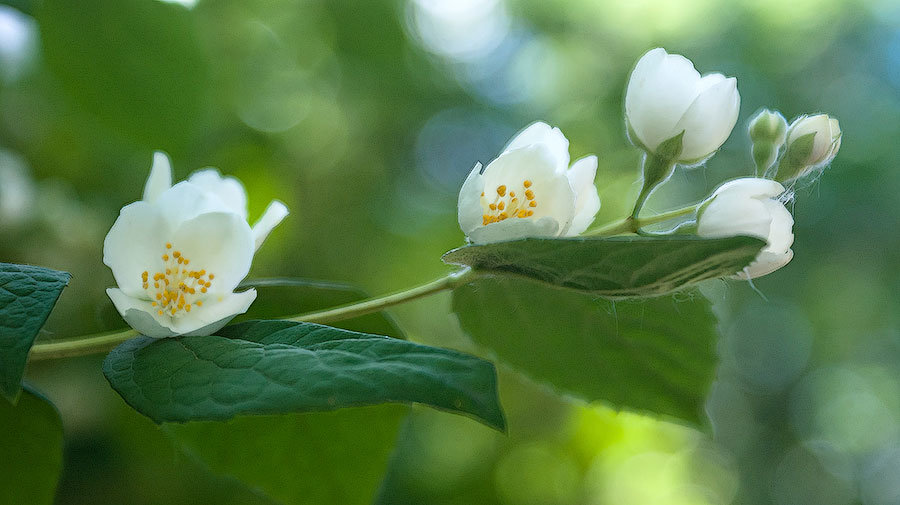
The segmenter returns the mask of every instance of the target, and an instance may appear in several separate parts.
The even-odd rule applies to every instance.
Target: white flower
[[[812,145],[807,157],[799,162],[806,167],[816,168],[826,165],[834,159],[840,147],[842,134],[838,120],[825,114],[820,114],[811,116],[801,116],[793,121],[787,132],[787,142],[790,147],[800,138],[810,134],[814,135]]]
[[[219,199],[230,210],[247,220],[247,198],[245,189],[239,180],[233,177],[224,177],[214,168],[208,168],[192,173],[187,180],[205,192]],[[143,200],[153,202],[166,190],[172,186],[171,164],[166,154],[162,152],[155,152],[151,173],[145,186]],[[267,236],[289,213],[288,209],[281,201],[273,200],[267,207],[263,214],[252,227],[255,246],[254,250],[258,250]]]
[[[768,274],[786,265],[793,258],[793,252],[790,248],[794,239],[792,228],[794,222],[790,213],[782,202],[776,199],[785,192],[783,185],[771,180],[758,178],[742,178],[727,182],[720,186],[707,201],[702,204],[698,215],[697,232],[700,236],[713,238],[740,235],[754,236],[767,241],[767,246],[761,250],[754,262],[734,277],[745,279],[750,279]]]
[[[477,163],[460,189],[458,223],[470,242],[478,244],[531,237],[574,236],[586,231],[600,207],[600,199],[593,182],[597,167],[597,157],[592,155],[579,159],[569,167],[568,141],[561,131],[542,122],[535,122],[512,139],[501,154],[484,168]]]
[[[171,168],[167,155],[157,152],[141,200],[125,206],[104,241],[104,262],[112,271],[118,287],[108,289],[107,293],[126,322],[143,335],[158,338],[173,336],[210,334],[228,323],[235,316],[245,312],[257,296],[253,288],[236,294],[234,290],[249,271],[254,253],[268,234],[287,214],[286,206],[274,201],[252,229],[246,221],[246,194],[240,182],[233,178],[220,176],[216,170],[206,170],[195,173],[186,181],[171,186]]]
[[[641,57],[631,75],[627,88],[625,100],[626,120],[632,141],[651,153],[655,153],[660,144],[684,132],[681,154],[674,161],[691,164],[699,162],[713,154],[729,136],[737,120],[740,102],[735,79],[716,73],[701,77],[690,60],[680,55],[669,55],[663,48],[655,48]]]

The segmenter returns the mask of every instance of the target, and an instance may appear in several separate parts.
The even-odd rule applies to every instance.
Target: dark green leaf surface
[[[165,430],[180,448],[216,473],[230,476],[276,500],[286,504],[327,505],[338,503],[349,505],[369,505],[384,475],[401,425],[409,409],[408,405],[386,405],[346,408],[330,412],[316,412],[267,416],[241,416],[226,422],[208,421],[166,425]],[[247,315],[238,318],[272,318],[288,313],[318,310],[367,298],[368,294],[353,286],[300,278],[247,279],[241,286],[257,288],[259,296]],[[404,334],[393,319],[385,313],[374,313],[337,323],[341,328],[402,338]],[[259,462],[248,466],[247,461]]]
[[[522,276],[555,286],[577,290],[608,298],[645,297],[666,295],[706,279],[728,276],[741,270],[753,261],[766,242],[750,237],[735,237],[716,239],[680,236],[665,237],[624,237],[602,238],[588,237],[549,239],[530,239],[481,245],[469,245],[447,252],[443,258],[445,263],[469,266],[477,271]]]
[[[342,409],[337,411],[273,416],[244,416],[225,422],[198,422],[166,426],[165,430],[190,454],[197,456],[214,472],[234,477],[284,504],[329,505],[370,505],[382,479],[397,437],[398,427],[410,409],[404,405],[380,405],[375,406]]]
[[[29,351],[37,334],[46,321],[62,291],[69,282],[70,274],[41,267],[0,263],[0,393],[10,401],[14,401],[19,392],[21,381]]]
[[[0,495],[0,504],[51,505],[54,501],[55,491],[62,467],[63,439],[62,425],[58,413],[52,404],[26,387],[15,406],[0,402]]]
[[[504,429],[504,420],[497,396],[496,371],[491,363],[460,352],[426,346],[398,339],[343,330],[315,324],[284,321],[252,321],[223,328],[217,336],[182,337],[156,340],[143,337],[126,342],[112,351],[104,362],[103,369],[109,382],[130,405],[156,422],[202,420],[225,420],[237,415],[318,411],[391,402],[415,402],[474,416],[492,427]]]
[[[558,390],[588,401],[600,401],[618,408],[655,413],[699,424],[705,396],[713,379],[715,366],[716,320],[710,309],[710,303],[698,293],[684,293],[683,299],[661,298],[612,302],[522,279],[488,278],[457,288],[453,296],[453,306],[463,329],[479,344],[491,350],[503,361],[534,379],[551,384]]]

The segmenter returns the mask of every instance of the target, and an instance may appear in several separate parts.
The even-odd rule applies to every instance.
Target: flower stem
[[[34,361],[72,357],[99,353],[108,351],[124,341],[139,335],[136,331],[128,329],[119,331],[87,335],[62,341],[37,344],[32,347],[29,356],[29,361]]]
[[[326,323],[348,319],[380,311],[386,308],[404,303],[445,290],[457,287],[473,280],[476,275],[471,269],[465,268],[431,282],[392,294],[346,305],[322,311],[312,312],[288,317],[283,319],[301,322]]]
[[[431,282],[389,295],[365,300],[321,311],[302,314],[283,318],[288,320],[302,322],[326,323],[348,319],[380,311],[386,308],[404,303],[462,285],[474,279],[477,275],[468,267]],[[29,355],[29,360],[34,361],[81,356],[105,352],[110,350],[119,344],[138,335],[136,331],[130,330],[92,334],[56,342],[41,343],[33,346]]]
[[[652,192],[661,184],[670,178],[675,168],[675,162],[671,159],[648,153],[645,156],[642,163],[642,168],[644,181],[643,186],[634,206],[631,217],[637,221],[640,212]],[[680,146],[681,135],[671,140],[678,140]]]
[[[689,215],[696,211],[697,205],[693,205],[686,207],[677,209],[649,217],[635,219],[632,215],[628,217],[588,231],[582,235],[586,236],[611,236],[626,233],[637,233],[642,227],[667,221],[676,218]]]

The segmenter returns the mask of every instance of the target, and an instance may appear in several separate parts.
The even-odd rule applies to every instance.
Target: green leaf
[[[41,2],[36,14],[40,27],[43,56],[63,88],[79,105],[92,114],[110,131],[123,134],[149,148],[173,151],[184,148],[202,129],[208,85],[206,66],[192,12],[182,6],[157,1],[137,0],[81,0],[77,2],[50,0]]]
[[[534,379],[551,384],[558,390],[588,401],[601,401],[618,408],[651,412],[699,424],[705,396],[713,379],[716,362],[716,320],[706,299],[697,293],[686,293],[678,301],[672,297],[612,302],[522,279],[488,278],[454,289],[453,307],[464,330],[479,344],[491,350],[503,361]]]
[[[308,505],[318,504],[369,505],[385,473],[397,436],[398,428],[410,409],[406,405],[380,405],[375,406],[342,409],[337,411],[275,416],[254,416],[240,417],[227,422],[197,422],[180,425],[166,425],[165,429],[188,454],[198,456],[213,472],[231,476],[286,504],[301,503]]]
[[[223,328],[216,336],[196,336],[155,340],[143,337],[123,343],[109,354],[103,364],[104,373],[115,390],[134,408],[157,422],[201,420],[224,420],[240,414],[266,414],[333,410],[341,407],[370,405],[388,402],[416,402],[451,411],[472,415],[492,427],[504,430],[505,424],[497,395],[496,373],[492,363],[455,351],[431,347],[393,338],[344,330],[316,324],[285,321],[252,321]]]
[[[448,252],[442,257],[445,263],[469,266],[476,271],[498,274],[522,276],[554,286],[572,289],[608,298],[647,297],[669,294],[706,279],[725,277],[740,271],[754,260],[758,252],[766,245],[765,241],[750,237],[736,237],[713,239],[684,236],[664,237],[615,237],[609,238],[589,237],[546,239],[529,239],[480,245],[469,245]]]
[[[20,390],[21,381],[28,355],[37,334],[47,319],[58,299],[71,277],[69,273],[34,266],[0,263],[0,391],[7,400],[14,401]]]
[[[164,429],[181,449],[216,473],[233,477],[250,487],[284,503],[364,505],[370,504],[384,475],[401,425],[410,407],[404,405],[380,405],[368,407],[345,408],[334,411],[272,416],[240,416],[226,422],[196,422],[166,425]],[[271,318],[291,312],[311,311],[352,302],[369,297],[366,293],[353,286],[300,278],[247,279],[241,286],[256,288],[260,294],[247,315],[252,318]],[[386,313],[376,313],[338,322],[342,328],[403,338],[403,332]]]
[[[58,413],[52,404],[35,392],[26,387],[15,406],[0,401],[0,452],[3,456],[0,460],[0,503],[9,504],[50,505],[54,502],[55,493],[63,462],[63,429]]]

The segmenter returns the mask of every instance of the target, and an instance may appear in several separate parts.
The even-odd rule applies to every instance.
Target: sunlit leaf
[[[714,376],[715,365],[716,320],[710,309],[710,303],[698,293],[685,293],[680,300],[669,297],[613,302],[523,279],[488,278],[457,288],[453,296],[453,306],[463,328],[477,343],[494,352],[501,360],[536,380],[551,384],[558,390],[588,401],[599,401],[618,408],[649,412],[700,424],[704,399]]]
[[[521,240],[480,245],[469,245],[447,252],[443,258],[445,263],[469,266],[477,271],[508,275],[522,276],[554,286],[577,290],[608,298],[644,297],[665,295],[706,279],[724,277],[738,272],[753,261],[765,242],[752,237],[738,237],[711,239],[683,236],[665,237],[624,237],[602,238],[588,237],[549,239],[532,238]]]
[[[12,402],[19,393],[21,381],[28,355],[36,335],[47,319],[71,276],[69,273],[34,266],[0,263],[0,393]]]

